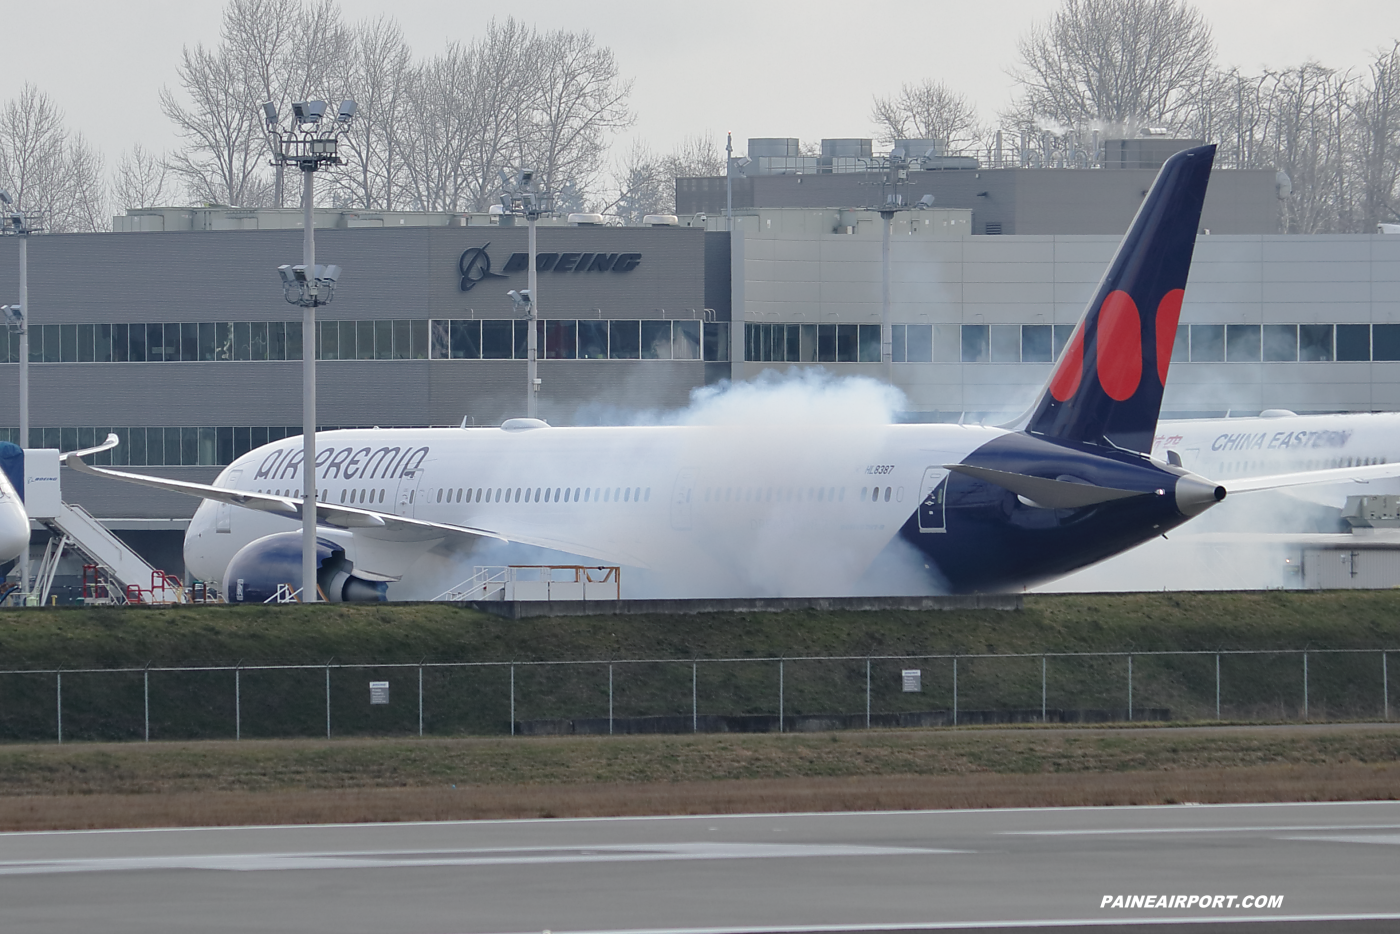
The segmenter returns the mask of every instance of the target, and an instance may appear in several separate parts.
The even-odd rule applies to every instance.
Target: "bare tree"
[[[1020,62],[1011,74],[1019,83],[1032,114],[1069,127],[1095,121],[1125,127],[1160,124],[1177,130],[1191,124],[1202,89],[1209,83],[1215,51],[1210,28],[1199,12],[1182,0],[1066,0],[1047,23],[1036,25],[1018,43]]]
[[[189,104],[167,88],[161,90],[161,107],[186,144],[171,157],[171,170],[182,181],[192,201],[257,207],[268,202],[270,184],[263,167],[267,154],[259,113],[254,110],[237,56],[225,48],[211,50],[199,45],[184,49],[177,75]]]
[[[64,172],[64,204],[56,208],[48,226],[56,232],[97,232],[111,229],[111,211],[103,157],[81,134],[71,133],[66,142]]]
[[[1397,201],[1397,189],[1400,185],[1400,42],[1394,42],[1389,49],[1378,53],[1369,68],[1369,86],[1362,89],[1356,96],[1353,112],[1354,147],[1358,192],[1359,225],[1361,232],[1372,232],[1378,222],[1400,219],[1400,205]]]
[[[291,101],[328,97],[332,64],[342,59],[347,39],[335,0],[309,4],[296,0],[229,0],[224,9],[220,46],[211,50],[201,45],[184,49],[178,76],[183,95],[163,88],[160,103],[186,144],[171,157],[171,167],[194,199],[244,206],[260,206],[276,200],[266,163],[269,152],[261,104],[269,100],[284,114]]]
[[[404,187],[403,125],[413,108],[412,93],[414,70],[411,53],[396,22],[383,17],[356,25],[348,31],[347,51],[333,77],[341,93],[357,101],[358,115],[342,138],[342,153],[349,164],[346,170],[329,176],[335,200],[348,206],[376,210],[394,210]]]
[[[0,186],[9,190],[19,211],[39,213],[42,225],[54,232],[90,232],[107,228],[110,223],[101,155],[89,145],[81,134],[71,133],[65,126],[63,113],[48,95],[27,82],[17,97],[7,102],[0,112]]]
[[[118,163],[112,187],[114,200],[118,210],[153,207],[163,204],[171,194],[169,190],[169,171],[165,159],[150,152],[138,143],[129,151],[123,155]]]
[[[642,142],[634,141],[614,173],[614,189],[611,199],[596,206],[600,212],[617,216],[626,224],[634,225],[642,223],[642,218],[649,214],[669,213],[674,203],[674,179],[668,179],[664,158],[656,155]]]
[[[658,155],[643,143],[634,142],[614,175],[611,199],[598,206],[604,214],[615,214],[627,224],[639,224],[647,214],[674,214],[677,179],[722,175],[725,170],[725,155],[710,134],[697,134],[688,137],[669,153]]]
[[[616,62],[610,49],[598,46],[590,33],[558,30],[534,39],[538,47],[532,59],[538,70],[533,79],[538,90],[523,156],[532,163],[545,185],[557,189],[570,182],[581,192],[586,191],[603,164],[610,135],[630,126],[633,119],[627,105],[633,83],[620,79]]]
[[[960,152],[976,147],[982,132],[976,110],[965,96],[954,91],[940,82],[927,80],[918,84],[904,84],[897,95],[874,99],[870,118],[878,125],[881,141],[888,143],[898,139],[934,139],[944,141],[949,153]]]

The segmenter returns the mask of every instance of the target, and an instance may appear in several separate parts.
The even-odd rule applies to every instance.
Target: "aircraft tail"
[[[1145,453],[1150,451],[1160,408],[1205,195],[1216,147],[1209,145],[1178,152],[1164,163],[1029,417],[1023,430],[1050,439],[1115,447]]]

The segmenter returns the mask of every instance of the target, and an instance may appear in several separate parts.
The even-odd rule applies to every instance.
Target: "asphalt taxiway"
[[[28,833],[0,834],[0,930],[7,932],[333,932],[344,934],[485,934],[489,932],[793,932],[797,934],[1050,926],[1063,930],[1295,931],[1363,932],[1400,930],[1400,802],[808,814]]]

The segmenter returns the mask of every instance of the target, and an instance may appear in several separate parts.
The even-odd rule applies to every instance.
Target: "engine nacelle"
[[[223,578],[225,600],[229,603],[263,603],[273,598],[282,584],[295,591],[301,578],[303,536],[300,531],[273,534],[253,541],[238,551],[231,560]],[[330,602],[379,602],[387,600],[387,582],[369,580],[355,575],[353,565],[346,559],[344,548],[334,541],[317,537],[317,585],[323,600]]]

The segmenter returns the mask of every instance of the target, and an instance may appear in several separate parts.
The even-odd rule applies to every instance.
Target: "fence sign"
[[[369,683],[370,691],[370,701],[371,705],[385,705],[389,704],[389,682],[385,681],[375,681]]]
[[[917,693],[922,691],[921,680],[922,673],[920,669],[906,669],[902,671],[902,691],[905,693]]]

